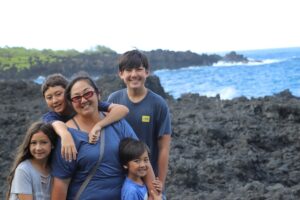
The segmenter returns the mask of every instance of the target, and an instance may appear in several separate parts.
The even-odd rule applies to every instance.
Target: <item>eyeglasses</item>
[[[96,91],[89,91],[85,93],[84,94],[72,97],[71,100],[73,103],[78,103],[82,101],[82,97],[86,99],[87,100],[93,96],[95,92]]]

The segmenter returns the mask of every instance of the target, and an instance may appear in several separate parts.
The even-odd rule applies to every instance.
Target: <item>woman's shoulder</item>
[[[122,119],[114,123],[107,127],[110,127],[118,134],[120,138],[128,137],[137,138],[137,137],[134,131],[127,121],[124,119]]]
[[[111,124],[110,126],[115,129],[125,129],[130,128],[130,126],[128,122],[124,119],[121,119]]]
[[[65,123],[68,128],[75,128],[75,126],[74,119],[72,118],[67,121]]]
[[[88,134],[87,133],[77,129],[78,128],[71,127],[69,127],[67,128],[70,133],[71,133],[72,137],[76,140],[76,139],[81,140],[86,140],[88,138]]]

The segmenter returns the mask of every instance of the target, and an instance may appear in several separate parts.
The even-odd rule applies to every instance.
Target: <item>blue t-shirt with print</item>
[[[108,99],[108,103],[109,102],[120,104],[127,106],[130,112],[125,118],[132,127],[135,132],[140,140],[146,143],[150,149],[151,155],[151,164],[153,168],[155,175],[158,176],[158,143],[159,137],[166,135],[171,134],[171,121],[170,116],[169,109],[165,100],[160,96],[152,91],[148,89],[147,95],[139,102],[135,103],[130,100],[127,94],[127,89],[125,88],[111,94]]]

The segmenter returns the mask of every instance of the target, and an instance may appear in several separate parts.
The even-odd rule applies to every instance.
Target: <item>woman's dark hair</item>
[[[141,66],[142,66],[147,70],[149,70],[149,63],[147,57],[141,52],[137,50],[130,50],[132,51],[128,51],[121,55],[118,61],[119,69],[120,72],[124,71],[126,69],[130,69],[137,68]]]
[[[125,138],[120,142],[119,147],[119,154],[120,162],[122,166],[126,165],[128,162],[138,158],[139,158],[146,150],[150,158],[150,151],[147,145],[143,142],[136,139],[130,138]]]
[[[52,74],[48,76],[47,77],[43,83],[41,87],[41,90],[44,97],[45,93],[49,88],[50,87],[61,86],[62,88],[66,88],[68,84],[68,80],[61,74],[57,73],[53,74]]]
[[[97,86],[93,80],[88,76],[79,76],[77,77],[72,80],[71,81],[66,88],[65,92],[66,98],[67,100],[71,101],[71,90],[74,84],[78,82],[79,81],[83,80],[87,82],[90,86],[92,86],[95,91],[98,97],[99,95],[99,90]]]
[[[44,133],[49,139],[51,143],[52,148],[56,145],[57,136],[51,124],[49,124],[39,121],[32,123],[29,128],[28,128],[22,143],[18,148],[16,157],[13,164],[8,177],[7,176],[8,186],[8,190],[6,198],[9,200],[12,181],[14,177],[17,166],[22,162],[33,157],[30,151],[30,145],[32,137],[32,136],[40,131]],[[50,159],[51,153],[47,161],[48,166],[51,166],[50,165],[51,157]]]

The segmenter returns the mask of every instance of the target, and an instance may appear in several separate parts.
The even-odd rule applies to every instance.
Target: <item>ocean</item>
[[[253,98],[268,96],[275,94],[287,89],[295,96],[300,96],[300,48],[284,48],[280,49],[274,49],[243,51],[235,51],[239,54],[242,54],[248,58],[250,62],[246,64],[240,63],[228,63],[220,62],[212,66],[193,66],[172,70],[165,69],[152,72],[159,77],[162,85],[166,91],[175,98],[179,98],[183,93],[196,93],[202,96],[206,96],[211,97],[219,94],[222,99],[231,99],[243,96],[249,98],[255,97]]]

